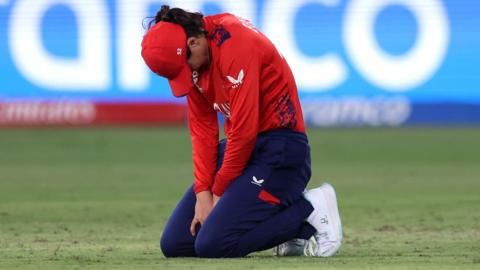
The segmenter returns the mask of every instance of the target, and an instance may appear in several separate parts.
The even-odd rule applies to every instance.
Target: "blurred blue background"
[[[18,0],[0,0],[0,102],[24,100],[75,100],[101,102],[142,102],[181,103],[185,100],[172,97],[165,80],[155,76],[146,69],[140,56],[140,43],[144,30],[145,17],[154,15],[162,3],[194,10],[201,10],[205,15],[228,11],[249,19],[274,42],[290,63],[296,77],[306,120],[311,126],[363,125],[374,126],[414,124],[480,124],[480,2],[472,0],[446,0],[412,1],[408,0],[342,1],[271,1],[267,0],[245,1],[172,1]]]

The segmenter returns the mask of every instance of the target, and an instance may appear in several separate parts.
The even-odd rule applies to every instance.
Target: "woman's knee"
[[[193,241],[187,241],[186,239],[182,239],[179,235],[175,234],[169,233],[164,232],[161,237],[160,242],[160,248],[165,257],[195,257],[196,255],[193,244]]]
[[[160,248],[165,257],[177,257],[178,255],[178,242],[174,240],[172,236],[168,236],[170,235],[163,233],[160,240]]]
[[[235,253],[235,242],[232,238],[231,241],[226,241],[228,237],[221,236],[221,233],[208,233],[205,229],[202,233],[202,230],[198,235],[195,242],[195,251],[198,257],[209,258],[226,258],[239,257],[242,256]]]
[[[195,251],[198,257],[209,258],[218,258],[225,257],[224,251],[223,253],[222,250],[222,246],[221,242],[218,242],[218,240],[211,236],[200,233],[197,237],[196,241],[195,242]]]

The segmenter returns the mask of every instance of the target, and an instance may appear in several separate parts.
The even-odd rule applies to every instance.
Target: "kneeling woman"
[[[168,79],[174,97],[187,96],[189,129],[191,135],[194,169],[194,184],[187,191],[169,218],[161,239],[161,249],[166,257],[241,257],[253,252],[267,249],[281,245],[280,255],[288,255],[291,250],[288,243],[298,243],[297,239],[308,239],[301,248],[306,255],[327,257],[334,254],[341,245],[342,233],[335,192],[330,184],[304,192],[311,175],[310,152],[295,81],[287,62],[268,39],[249,22],[231,14],[221,14],[205,17],[201,14],[188,12],[182,9],[162,6],[149,28],[142,42],[142,55],[146,63],[153,72]],[[217,112],[222,113],[225,119],[225,140],[219,141],[219,132]]]

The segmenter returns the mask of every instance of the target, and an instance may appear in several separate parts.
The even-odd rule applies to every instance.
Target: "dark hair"
[[[204,29],[203,14],[198,12],[193,13],[184,10],[180,8],[171,8],[167,5],[162,5],[160,10],[157,12],[155,17],[148,17],[152,20],[147,24],[147,29],[149,29],[157,23],[161,21],[173,23],[180,25],[185,31],[187,37],[195,37],[203,35],[207,35],[208,32]]]

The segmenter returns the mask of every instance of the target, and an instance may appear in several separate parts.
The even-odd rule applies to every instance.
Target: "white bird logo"
[[[252,182],[250,183],[257,185],[261,187],[262,183],[263,185],[264,179],[258,179],[254,176],[253,175]]]
[[[232,83],[232,88],[238,88],[243,82],[244,76],[245,76],[243,68],[239,73],[237,77],[238,78],[230,77],[232,76],[227,76],[228,81],[231,83]]]

